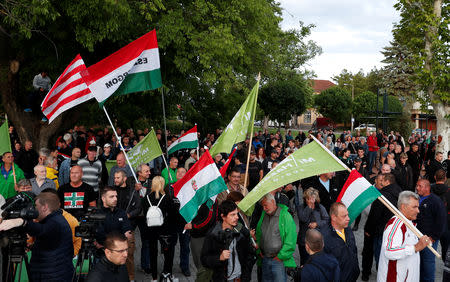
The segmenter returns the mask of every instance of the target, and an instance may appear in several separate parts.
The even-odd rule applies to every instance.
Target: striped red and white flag
[[[90,90],[84,81],[80,74],[81,71],[86,69],[84,62],[79,53],[75,58],[66,68],[57,80],[41,104],[42,111],[47,118],[51,122],[59,115],[63,112],[88,100],[94,97],[93,96]]]

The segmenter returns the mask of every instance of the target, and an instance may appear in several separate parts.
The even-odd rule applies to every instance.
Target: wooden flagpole
[[[377,199],[381,201],[393,214],[402,220],[403,223],[419,238],[420,238],[424,235],[413,225],[412,225],[408,219],[387,199],[382,195],[377,198]],[[351,172],[351,170],[338,158],[332,153],[318,140],[311,134],[311,135],[315,141],[316,142],[325,150],[337,161],[344,167],[346,167],[349,172]],[[441,255],[432,247],[432,243],[430,242],[427,246],[429,250],[434,253],[436,257],[441,258]]]
[[[248,173],[250,156],[252,147],[253,129],[254,131],[254,121],[255,120],[251,121],[251,127],[250,138],[249,142],[247,158],[245,175],[244,180],[244,188],[248,187],[247,186]],[[253,111],[253,113],[256,113],[256,109],[257,101],[255,101],[255,105]],[[257,79],[258,83],[260,80],[260,74],[259,72]]]

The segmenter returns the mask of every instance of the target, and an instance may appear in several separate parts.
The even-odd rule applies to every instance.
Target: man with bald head
[[[32,192],[36,195],[40,194],[44,189],[50,188],[52,189],[56,189],[55,182],[50,179],[46,177],[46,168],[42,165],[37,165],[34,167],[34,171],[35,177],[31,179],[30,180],[32,187]]]
[[[58,195],[60,199],[63,209],[70,213],[79,220],[86,212],[89,206],[96,206],[97,193],[93,189],[93,187],[82,181],[83,172],[81,167],[75,164],[70,170],[70,182],[62,186],[58,190]]]

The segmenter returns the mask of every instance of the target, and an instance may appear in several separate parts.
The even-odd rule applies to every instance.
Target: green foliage
[[[314,103],[316,108],[324,117],[328,117],[336,122],[344,122],[351,119],[350,118],[352,106],[351,94],[347,91],[341,88],[337,87],[333,87],[321,92],[321,94],[314,97]]]
[[[377,110],[376,109],[377,98],[375,93],[368,91],[366,91],[360,94],[361,95],[356,96],[353,102],[353,114],[356,120],[357,120],[362,117],[372,116],[376,115],[373,113]],[[383,109],[382,108],[382,99],[379,99],[379,110]]]
[[[351,93],[353,86],[354,92],[354,96],[356,97],[362,93],[369,91],[376,93],[379,88],[381,88],[381,76],[380,71],[375,68],[370,71],[370,72],[366,74],[361,70],[357,73],[354,74],[345,69],[343,69],[339,75],[336,75],[331,79],[335,81],[338,86],[346,90]]]
[[[285,122],[291,119],[292,115],[301,115],[306,109],[308,99],[307,97],[312,95],[312,90],[305,81],[300,82],[288,81],[278,81],[276,82],[270,83],[261,88],[259,95],[259,104],[265,113],[271,119],[280,122]]]
[[[450,81],[450,75],[448,67],[450,63],[450,50],[449,46],[450,38],[449,23],[450,6],[447,1],[437,0],[432,1],[426,0],[417,0],[413,1],[403,0],[399,0],[394,6],[400,13],[401,18],[400,22],[395,25],[393,30],[394,40],[409,52],[412,55],[408,57],[407,62],[414,72],[415,76],[415,81],[424,92],[425,96],[424,103],[431,101],[439,101],[448,106],[450,99],[450,93],[449,89]]]

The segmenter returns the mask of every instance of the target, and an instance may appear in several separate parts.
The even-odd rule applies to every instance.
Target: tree
[[[415,81],[423,94],[422,102],[426,106],[429,102],[432,106],[437,119],[437,134],[443,139],[437,146],[437,150],[445,152],[449,151],[450,141],[450,108],[449,104],[450,98],[450,76],[448,71],[448,67],[450,63],[450,51],[449,47],[450,32],[448,27],[449,23],[450,7],[446,1],[438,0],[429,1],[425,0],[417,0],[413,1],[403,0],[399,0],[394,6],[400,13],[400,22],[395,25],[393,30],[394,40],[404,47],[412,55],[406,59],[408,64],[413,70]]]
[[[297,31],[283,32],[280,27],[281,9],[275,0],[261,1],[256,0],[242,1],[182,1],[172,0],[166,1],[154,0],[116,1],[82,0],[78,1],[60,0],[37,1],[31,0],[16,1],[5,0],[0,3],[0,37],[0,50],[6,50],[0,54],[0,88],[3,104],[22,141],[29,138],[39,147],[46,146],[52,136],[78,120],[78,116],[87,114],[79,109],[64,113],[49,125],[41,123],[38,114],[23,115],[23,98],[30,87],[33,76],[42,68],[47,69],[54,80],[77,53],[81,54],[88,67],[153,28],[157,29],[161,60],[163,82],[168,90],[166,94],[168,102],[181,102],[185,104],[188,122],[204,122],[208,128],[225,124],[235,112],[232,108],[253,84],[257,73],[269,74],[274,72],[274,66],[280,53],[280,46],[289,46],[289,51],[296,51],[295,62],[291,64],[295,68],[318,50],[314,47],[308,52],[302,40],[308,26]],[[113,98],[107,105],[120,111],[118,121],[135,118],[138,113],[143,113],[157,106],[159,92],[141,99],[137,95]],[[103,122],[102,113],[92,105],[83,105],[82,109],[90,109],[94,114],[92,121]],[[168,104],[168,115],[176,115],[175,104]],[[134,103],[135,111],[125,105],[131,100],[137,99],[141,104]]]
[[[289,122],[293,115],[301,115],[306,109],[307,96],[312,95],[312,90],[305,81],[300,82],[298,81],[278,81],[276,82],[270,83],[261,88],[258,100],[261,108],[271,119],[285,123],[285,127],[288,128]]]
[[[328,89],[324,91],[319,95],[315,96],[314,101],[315,106],[319,113],[326,117],[331,119],[337,122],[344,122],[350,121],[350,117],[352,108],[351,94],[347,91],[343,89],[336,86]]]

